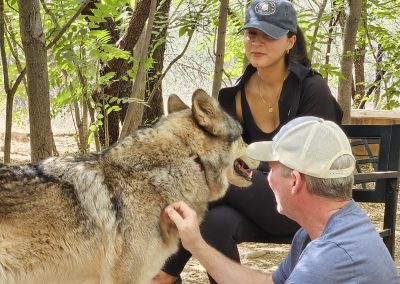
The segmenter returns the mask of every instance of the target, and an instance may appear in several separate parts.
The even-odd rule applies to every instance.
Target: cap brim
[[[274,153],[272,145],[273,141],[261,141],[263,142],[259,142],[251,143],[247,148],[247,153],[250,158],[259,161],[278,161],[278,156]]]
[[[283,29],[274,25],[265,22],[259,21],[253,21],[244,25],[239,31],[239,32],[245,29],[252,28],[258,29],[274,39],[278,39],[282,37],[287,34],[290,30]]]

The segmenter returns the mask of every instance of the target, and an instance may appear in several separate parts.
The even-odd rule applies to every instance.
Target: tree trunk
[[[370,88],[368,89],[366,93],[366,97],[368,98],[374,93],[374,105],[375,107],[379,99],[380,93],[380,85],[383,78],[386,72],[386,71],[381,69],[380,66],[382,62],[382,58],[384,54],[384,51],[382,45],[378,44],[377,53],[376,58],[375,56],[376,62],[376,69],[375,74],[376,76],[374,81]],[[363,100],[360,105],[359,108],[365,108],[365,106],[366,100]]]
[[[378,44],[378,48],[376,58],[376,63],[377,61],[376,67],[377,65],[376,72],[376,77],[375,82],[379,82],[380,83],[376,84],[376,87],[374,91],[374,100],[373,98],[374,103],[374,107],[376,107],[378,104],[381,94],[381,83],[384,77],[384,74],[387,72],[381,68],[384,54],[384,49],[382,45],[380,44]]]
[[[6,123],[4,140],[4,163],[10,163],[11,143],[12,116],[13,106],[13,101],[14,97],[10,89],[8,73],[8,65],[4,38],[5,32],[4,1],[0,0],[0,46],[1,58],[3,73],[4,89],[7,95],[6,102]]]
[[[327,42],[325,61],[325,65],[329,65],[330,63],[330,58],[332,46],[332,41],[333,43],[334,38],[333,34],[336,27],[341,18],[343,13],[341,9],[337,14],[332,14],[332,16],[329,23],[328,35],[329,35]],[[337,10],[338,3],[337,0],[332,1],[332,5],[331,9],[333,10]],[[329,76],[328,72],[324,78],[327,82],[328,81],[329,77]]]
[[[355,72],[355,89],[353,98],[354,104],[354,108],[360,108],[362,102],[365,98],[366,93],[365,90],[365,67],[366,43],[368,30],[367,21],[366,19],[362,19],[362,24],[359,25],[361,29],[359,34],[360,40],[356,44],[356,55],[354,64]],[[366,5],[362,5],[362,9],[361,14],[365,16],[367,12]]]
[[[4,163],[10,163],[11,161],[11,144],[12,124],[13,104],[14,98],[14,94],[10,93],[7,93],[6,106],[6,123],[4,141]]]
[[[83,154],[86,152],[86,137],[84,134],[84,123],[85,123],[81,117],[80,113],[80,109],[79,102],[75,100],[72,106],[75,116],[75,120],[76,126],[78,130],[78,148],[80,153]]]
[[[127,62],[123,59],[115,59],[110,62],[102,63],[102,75],[106,74],[109,72],[115,72],[116,74],[113,81],[109,86],[105,86],[101,94],[103,95],[99,98],[103,106],[108,103],[111,107],[119,104],[117,102],[111,103],[105,98],[118,97],[128,97],[132,84],[131,80],[121,80],[122,77],[125,76],[128,69],[132,68],[132,64]],[[109,147],[107,146],[113,144],[118,140],[120,123],[123,119],[120,115],[124,116],[124,111],[113,111],[107,114],[105,109],[102,113],[104,117],[103,120],[103,127],[99,131],[100,140],[103,147]],[[119,32],[117,29],[118,24],[110,19],[106,19],[108,20],[100,25],[100,29],[110,31],[111,36],[109,44],[116,44],[119,39]],[[120,105],[121,109],[124,106]]]
[[[339,80],[338,93],[338,101],[342,108],[344,113],[342,123],[346,124],[350,123],[351,109],[352,78],[352,69],[354,58],[354,54],[357,31],[359,21],[361,16],[362,0],[349,0],[350,12],[346,20],[343,43],[343,50],[341,62],[341,72],[345,78]]]
[[[78,68],[77,73],[76,71],[79,81],[79,83],[82,88],[82,90],[85,90],[82,95],[82,98],[80,102],[81,107],[82,111],[82,118],[81,116],[82,128],[80,133],[79,131],[79,137],[83,137],[81,139],[82,143],[80,149],[82,149],[83,153],[87,153],[90,149],[90,145],[88,144],[89,132],[88,120],[89,110],[88,105],[91,103],[88,103],[88,97],[87,88],[88,90],[87,84],[87,80],[84,76],[81,68]],[[86,57],[86,53],[84,49],[81,52],[84,59]],[[98,135],[97,137],[95,136],[98,140]]]
[[[52,136],[50,112],[49,82],[47,68],[47,54],[43,29],[41,20],[39,0],[18,0],[20,24],[20,29],[23,47],[25,55],[28,92],[28,97],[30,129],[31,161],[35,162],[52,155]]]
[[[94,124],[95,124],[95,112],[94,108],[93,108],[88,100],[85,100],[86,106],[88,110],[90,118],[91,123]],[[101,146],[98,132],[96,130],[93,134],[95,143],[96,151],[99,152],[101,151]]]
[[[7,27],[7,33],[5,34],[10,51],[14,58],[16,67],[18,71],[18,72],[22,73],[24,69],[20,60],[19,48],[16,37],[18,36],[19,38],[19,33],[15,32],[14,33],[13,27],[10,23],[10,21],[5,14],[6,25]],[[24,84],[25,92],[27,89],[27,84],[25,74],[22,78],[23,86]]]
[[[130,22],[121,37],[116,36],[115,26],[111,21],[107,21],[101,28],[109,31],[112,35],[112,39],[119,49],[132,52],[138,40],[148,18],[150,6],[147,0],[137,0]],[[109,72],[115,72],[115,76],[110,86],[104,88],[101,93],[95,94],[93,99],[96,101],[102,101],[104,104],[107,96],[121,98],[130,96],[132,89],[132,80],[121,80],[122,77],[126,76],[128,70],[132,69],[132,64],[123,59],[117,58],[105,63],[104,64],[104,70],[101,74],[105,74]],[[124,122],[127,105],[122,103],[120,106],[122,110],[117,112],[113,111],[107,115],[108,119],[108,130],[106,130],[108,133],[109,141],[105,142],[105,134],[103,130],[99,132],[100,139],[102,146],[115,143],[118,140],[120,133],[119,134],[120,122]],[[84,14],[91,14],[91,10],[87,9]],[[111,103],[111,107],[117,103]],[[90,8],[94,8],[93,4]]]
[[[354,64],[355,72],[355,95],[353,99],[356,108],[359,108],[362,101],[365,96],[365,82],[364,65],[365,61],[366,45],[364,41],[360,41],[363,42],[357,47],[356,52],[356,56]]]
[[[218,28],[217,38],[216,53],[216,59],[215,63],[214,76],[212,90],[212,96],[217,99],[222,82],[224,64],[225,46],[225,42],[227,26],[227,19],[229,4],[229,0],[221,0],[220,3],[219,17]]]
[[[149,123],[153,122],[164,114],[164,108],[162,92],[162,85],[156,85],[162,74],[164,66],[164,56],[166,48],[166,41],[168,22],[169,21],[161,19],[168,19],[169,12],[171,3],[171,0],[158,0],[157,5],[162,5],[158,8],[157,17],[157,22],[162,26],[157,26],[155,27],[157,30],[155,34],[153,33],[151,41],[152,43],[156,43],[162,40],[162,43],[155,49],[153,57],[154,63],[152,67],[148,73],[149,82],[147,87],[148,91],[147,94],[151,94],[154,88],[156,88],[154,95],[148,102],[149,107],[144,108],[144,112],[141,124]],[[150,99],[146,95],[146,100]]]
[[[11,143],[12,125],[13,107],[14,97],[20,83],[22,81],[25,79],[25,69],[21,66],[15,46],[11,43],[15,43],[15,37],[10,40],[6,37],[8,41],[9,48],[14,57],[15,63],[20,74],[14,83],[15,84],[11,87],[9,79],[7,57],[4,38],[5,32],[5,22],[4,5],[3,0],[0,0],[0,45],[1,55],[3,74],[4,88],[6,95],[6,116],[5,125],[4,148],[4,163],[11,163]],[[12,37],[15,35],[12,31],[12,27],[8,25],[8,30]]]
[[[105,108],[99,112],[103,115],[102,121],[103,125],[99,129],[96,136],[99,138],[101,145],[105,148],[117,141],[119,135],[120,111],[107,114]],[[99,103],[104,106],[109,103],[110,107],[118,104],[116,102],[110,103],[106,98],[118,97],[119,90],[126,84],[131,84],[131,81],[113,80],[109,86],[104,86],[103,89],[98,92],[94,93],[92,97],[96,104]],[[100,74],[104,75],[110,72],[116,72],[116,78],[120,78],[126,74],[126,70],[119,71],[120,67],[127,63],[122,59],[115,59],[108,62],[100,62],[101,66]],[[95,30],[105,30],[109,32],[110,38],[107,44],[116,44],[120,36],[117,23],[110,18],[106,18],[104,22],[100,23],[98,28]],[[93,15],[92,9],[96,9],[95,3],[100,1],[96,0],[91,0],[90,4],[85,9],[81,14],[88,15]],[[111,66],[118,66],[116,70],[112,70]],[[119,60],[118,64],[115,63]]]
[[[141,55],[139,61],[138,72],[137,72],[131,95],[131,97],[143,101],[145,97],[145,82],[146,78],[145,67],[145,62],[147,58],[147,53],[150,41],[153,25],[157,4],[157,0],[151,0],[150,9],[144,42],[141,48]],[[123,138],[134,129],[136,129],[142,121],[144,104],[140,103],[131,103],[128,108],[126,116],[122,128],[120,137]]]

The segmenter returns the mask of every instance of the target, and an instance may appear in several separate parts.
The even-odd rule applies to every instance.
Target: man
[[[198,226],[196,214],[183,201],[168,206],[165,212],[178,228],[183,246],[193,254],[218,283],[337,283],[400,283],[400,279],[393,261],[382,240],[367,216],[352,199],[353,173],[355,162],[348,139],[341,129],[335,123],[314,117],[301,117],[293,120],[283,127],[271,142],[258,142],[250,144],[248,148],[249,156],[257,160],[268,161],[270,166],[268,180],[276,198],[278,211],[299,223],[302,227],[295,235],[290,251],[274,273],[270,275],[246,268],[230,260],[208,245],[201,236]]]

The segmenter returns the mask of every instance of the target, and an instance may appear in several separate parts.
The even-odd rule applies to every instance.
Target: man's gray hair
[[[328,179],[318,178],[304,174],[304,175],[308,191],[313,194],[325,197],[332,198],[343,198],[350,199],[352,196],[352,188],[354,181],[354,176],[352,175],[342,178],[336,178]],[[355,161],[352,157],[348,155],[344,155],[336,159],[336,161],[332,164],[331,169],[339,169],[348,168]],[[293,170],[281,164],[281,176],[290,176]]]

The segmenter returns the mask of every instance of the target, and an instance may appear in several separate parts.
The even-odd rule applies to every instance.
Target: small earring
[[[286,54],[289,54],[290,50],[291,49],[287,49]]]

